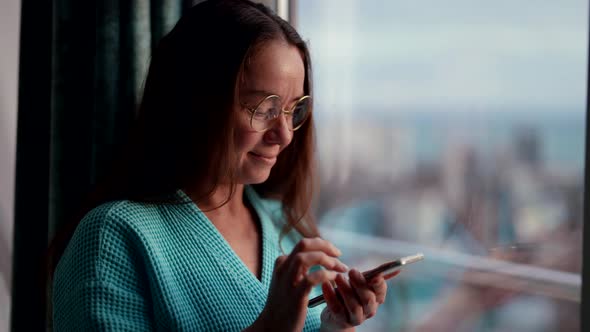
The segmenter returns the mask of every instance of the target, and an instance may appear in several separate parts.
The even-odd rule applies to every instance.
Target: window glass
[[[343,260],[350,266],[366,269],[399,256],[423,252],[427,259],[408,267],[390,282],[387,302],[360,331],[579,331],[582,239],[582,225],[588,13],[588,1],[516,1],[422,0],[418,1],[298,0],[294,15],[298,30],[310,46],[314,68],[314,115],[317,127],[321,190],[317,212],[323,235],[344,250]]]

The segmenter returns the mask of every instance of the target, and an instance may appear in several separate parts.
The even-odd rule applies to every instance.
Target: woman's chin
[[[268,180],[269,176],[263,176],[265,177],[260,177],[253,179],[254,180],[250,183],[253,184],[260,184],[266,182]]]
[[[269,178],[270,172],[258,172],[255,174],[251,173],[246,177],[245,177],[243,182],[246,184],[258,184],[263,183]]]

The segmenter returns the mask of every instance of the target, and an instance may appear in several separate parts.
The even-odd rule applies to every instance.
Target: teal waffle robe
[[[276,258],[280,255],[279,233],[283,223],[279,202],[260,198],[251,186],[245,186],[245,198],[250,201],[260,220],[262,232],[262,266],[261,281],[250,271],[206,216],[194,203],[177,205],[165,204],[144,204],[127,201],[117,201],[106,203],[90,211],[79,224],[56,269],[53,285],[53,322],[55,331],[172,331],[240,331],[252,324],[265,306]],[[308,310],[304,331],[319,331],[322,305]],[[282,239],[282,248],[289,253],[300,237],[292,235]],[[175,193],[182,199],[190,200],[182,190]],[[317,286],[309,297],[317,296],[321,290]]]

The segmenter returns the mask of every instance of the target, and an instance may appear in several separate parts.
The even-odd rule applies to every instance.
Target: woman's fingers
[[[402,270],[397,270],[399,271],[395,271],[391,273],[383,275],[383,278],[386,280],[388,280],[398,275],[401,271]]]
[[[337,316],[342,315],[347,316],[346,309],[341,299],[341,296],[338,296],[335,290],[330,282],[322,283],[322,291],[328,307],[333,314]]]
[[[291,266],[301,266],[310,267],[314,265],[320,265],[326,268],[331,270],[335,270],[340,272],[344,272],[348,271],[348,267],[337,258],[329,256],[325,253],[320,251],[314,251],[310,252],[303,252],[293,255],[291,262]]]
[[[336,298],[341,303],[341,307],[330,308],[330,310],[337,310],[343,307],[347,314],[349,324],[355,326],[361,324],[365,319],[373,317],[375,315],[380,304],[384,302],[387,290],[387,286],[383,276],[379,275],[367,281],[358,270],[354,269],[349,272],[349,280],[346,280],[343,275],[339,274],[335,280],[338,288],[337,291],[341,296],[339,297],[335,294],[333,289],[329,289],[328,285],[323,285],[324,294],[327,303],[334,302]]]
[[[289,266],[287,267],[289,275],[293,277],[292,283],[295,285],[297,284],[307,277],[310,277],[307,274],[309,268],[315,265],[320,265],[331,271],[344,272],[348,270],[348,267],[338,259],[327,255],[323,252],[317,251],[312,252],[301,252],[294,255],[288,259]],[[335,274],[329,279],[333,281]]]
[[[368,286],[373,290],[375,295],[376,301],[379,304],[383,304],[385,300],[387,289],[386,279],[381,276],[379,276],[369,281]]]
[[[287,255],[283,255],[276,258],[278,259],[275,260],[275,264],[274,266],[275,270],[281,267],[287,259],[288,257]]]
[[[349,274],[350,276],[350,281],[363,309],[363,315],[366,319],[372,317],[376,314],[378,305],[377,298],[377,293],[367,282],[362,274],[358,271],[353,269]],[[376,285],[380,287],[380,291],[383,291],[381,283]],[[381,276],[377,276],[378,280],[384,279]],[[385,283],[383,280],[383,286]]]
[[[327,270],[321,269],[323,270],[318,270],[304,276],[300,282],[295,286],[301,291],[306,294],[311,290],[311,288],[319,284],[321,284],[335,280],[338,274],[338,272]]]
[[[317,251],[322,251],[331,256],[336,257],[342,254],[340,250],[330,242],[326,240],[317,237],[315,238],[305,238],[299,241],[292,251],[292,254],[296,254],[300,252]]]
[[[335,280],[338,288],[338,292],[341,294],[342,300],[348,314],[348,320],[351,325],[356,326],[362,323],[365,319],[363,309],[357,294],[352,288],[348,280],[346,280],[342,274],[338,274]]]
[[[308,278],[307,273],[309,268],[315,265],[320,265],[327,269],[342,272],[348,271],[348,267],[335,257],[342,253],[332,244],[328,241],[318,238],[304,238],[295,247],[285,262],[285,264],[288,275],[292,277],[291,284],[296,285],[304,279]],[[307,280],[313,283],[318,282],[322,282],[326,280],[321,278],[317,279],[312,278]],[[336,276],[332,275],[330,281]]]

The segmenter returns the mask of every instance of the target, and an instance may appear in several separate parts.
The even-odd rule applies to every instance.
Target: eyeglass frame
[[[280,100],[282,99],[279,95],[271,94],[262,99],[262,100],[255,105],[257,106],[253,108],[250,106],[240,102],[241,106],[245,108],[250,114],[250,127],[257,132],[264,132],[270,129],[273,126],[269,126],[269,127],[262,130],[256,130],[253,124],[254,116],[256,112],[262,103],[271,98],[276,97]],[[286,116],[288,115],[292,115],[296,106],[303,100],[310,99],[313,98],[309,95],[304,95],[295,102],[290,110],[286,110],[283,108],[281,108],[279,115],[272,120],[278,119],[281,113]],[[301,124],[300,124],[292,129],[288,129],[294,132],[302,126],[305,122],[309,116],[311,111],[309,110]]]

